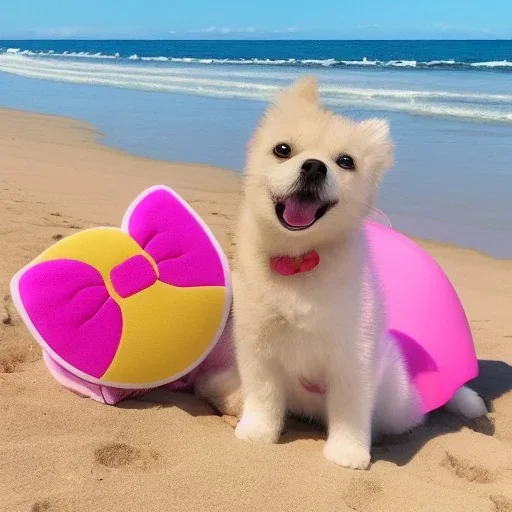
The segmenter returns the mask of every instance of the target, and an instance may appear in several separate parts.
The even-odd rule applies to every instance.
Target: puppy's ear
[[[299,79],[289,88],[284,92],[284,96],[291,97],[299,98],[318,105],[320,101],[318,84],[317,79],[313,76],[306,76]]]
[[[390,135],[390,130],[388,122],[382,119],[373,118],[365,120],[359,123],[358,126],[361,137],[364,142],[366,156],[368,163],[372,170],[381,172],[390,168],[393,164],[393,146]]]

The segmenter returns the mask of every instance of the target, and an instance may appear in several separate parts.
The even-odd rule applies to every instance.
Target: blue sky
[[[160,0],[89,0],[85,2],[54,0],[9,1],[0,9],[0,38],[138,38],[201,39],[273,39],[328,38],[341,39],[438,38],[512,38],[512,0],[493,0],[486,2],[479,0],[361,0],[357,1],[333,0],[289,0]]]

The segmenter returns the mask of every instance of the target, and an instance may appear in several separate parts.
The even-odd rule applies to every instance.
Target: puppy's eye
[[[290,146],[286,143],[279,143],[274,147],[273,152],[276,157],[284,159],[284,158],[288,158],[291,156],[292,150]]]
[[[345,154],[341,154],[336,161],[337,165],[344,169],[350,170],[354,170],[355,168],[355,164],[354,159],[350,156]]]

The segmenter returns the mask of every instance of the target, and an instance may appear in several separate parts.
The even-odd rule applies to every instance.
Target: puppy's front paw
[[[324,449],[324,454],[327,459],[343,467],[351,469],[367,469],[370,463],[370,454],[367,449],[350,440],[336,439],[328,439]]]
[[[264,421],[260,419],[254,414],[244,413],[236,428],[235,433],[238,438],[244,440],[269,444],[277,442],[280,434],[280,425],[275,422]]]

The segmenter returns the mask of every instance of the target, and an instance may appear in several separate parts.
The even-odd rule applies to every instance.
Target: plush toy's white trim
[[[15,274],[10,283],[11,296],[15,306],[31,334],[41,346],[55,361],[71,373],[90,383],[124,389],[144,389],[155,388],[175,381],[186,375],[199,366],[211,352],[218,342],[225,328],[231,310],[232,298],[232,290],[231,275],[227,258],[217,240],[205,222],[192,208],[188,203],[169,187],[159,185],[147,189],[134,200],[125,213],[121,225],[122,231],[129,234],[128,228],[130,217],[140,202],[153,192],[160,190],[166,191],[181,203],[201,226],[215,248],[218,254],[223,268],[226,292],[222,321],[216,334],[201,358],[196,361],[189,367],[175,375],[164,380],[141,384],[129,384],[105,381],[93,377],[84,373],[70,365],[51,349],[34,326],[23,304],[19,290],[19,283],[23,274],[34,265],[34,261],[30,263]]]

